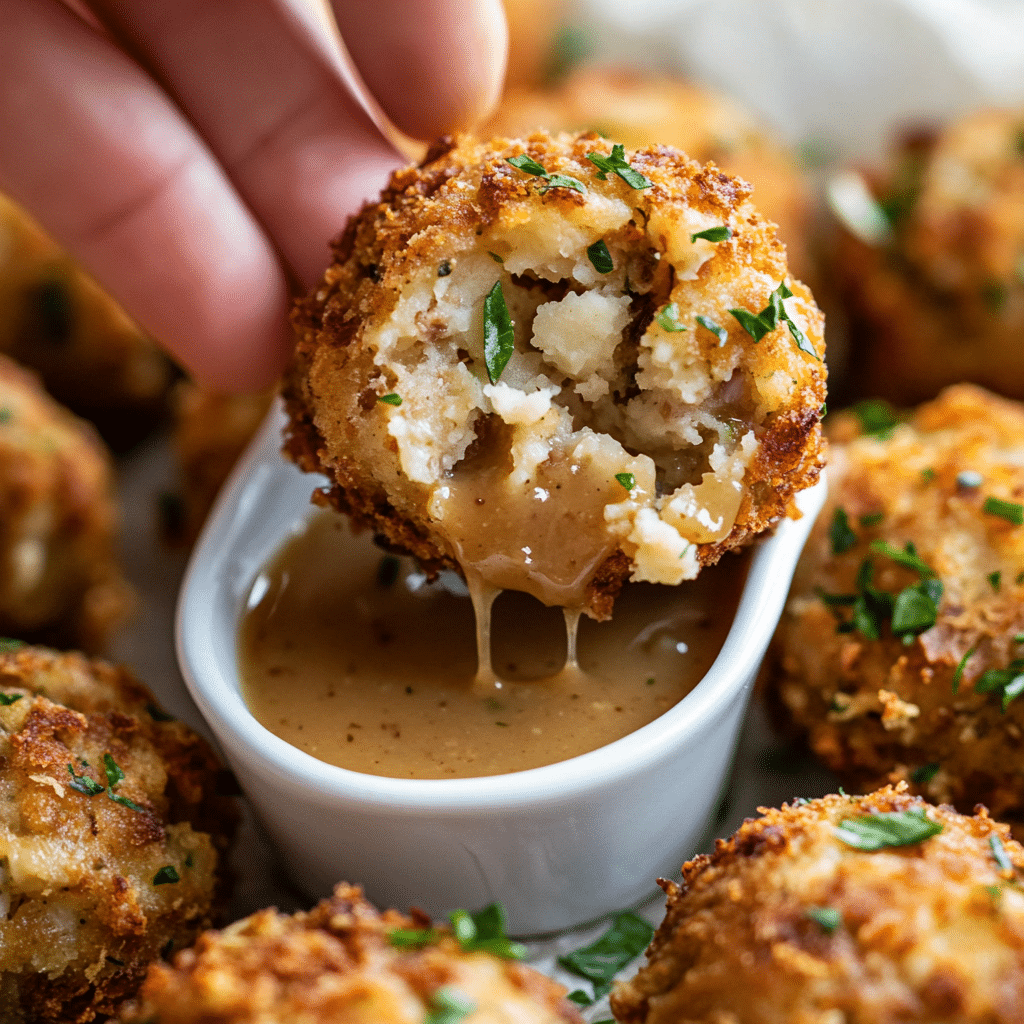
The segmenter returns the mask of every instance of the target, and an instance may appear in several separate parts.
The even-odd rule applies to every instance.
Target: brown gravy
[[[293,538],[254,581],[240,631],[239,647],[244,696],[257,719],[276,735],[323,761],[359,772],[399,778],[448,778],[493,775],[554,763],[603,746],[647,724],[678,702],[704,676],[720,649],[734,616],[747,563],[728,556],[724,566],[706,569],[697,580],[675,588],[629,583],[617,601],[613,620],[601,624],[585,618],[579,623],[578,666],[566,665],[566,621],[562,612],[521,593],[504,592],[494,602],[491,635],[493,677],[478,678],[474,611],[463,582],[449,573],[441,583],[428,584],[410,561],[382,555],[367,535],[353,536],[344,518],[324,512]]]

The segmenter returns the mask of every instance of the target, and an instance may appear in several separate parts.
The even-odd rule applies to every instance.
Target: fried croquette
[[[1024,398],[1024,166],[1021,146],[1024,112],[988,110],[953,124],[940,133],[910,136],[894,157],[889,172],[871,177],[868,183],[881,212],[865,220],[855,215],[839,237],[835,255],[835,277],[844,296],[850,322],[853,364],[860,367],[860,390],[904,405],[933,398],[943,386],[969,380],[1011,397]]]
[[[225,880],[222,859],[237,815],[233,800],[217,793],[224,789],[220,765],[204,740],[160,710],[149,691],[122,669],[77,655],[7,643],[0,655],[0,916],[0,1019],[6,1022],[87,1022],[114,1013],[121,1000],[135,993],[151,961],[189,943],[206,926]]]
[[[522,137],[536,130],[561,131],[595,130],[633,149],[668,144],[701,163],[712,161],[728,174],[744,179],[753,185],[753,199],[758,210],[778,226],[792,273],[804,282],[814,279],[810,257],[811,209],[808,187],[793,157],[768,129],[734,101],[703,87],[669,77],[647,77],[633,70],[588,66],[550,89],[511,88],[502,99],[499,110],[482,131],[496,135]]]
[[[113,470],[109,453],[91,426],[69,414],[42,390],[34,376],[0,355],[0,633],[96,651],[124,620],[133,604],[132,590],[123,578],[115,553],[119,517],[113,493]]]
[[[607,617],[624,579],[678,584],[791,513],[794,493],[815,481],[824,455],[818,415],[826,392],[821,316],[806,288],[790,278],[776,230],[747,203],[748,186],[668,148],[631,153],[595,135],[551,137],[538,134],[525,141],[443,143],[423,165],[396,172],[380,203],[368,204],[338,240],[325,280],[296,308],[297,352],[285,389],[292,420],[287,450],[303,468],[328,474],[327,500],[432,570],[447,565],[491,587],[527,591],[550,605],[582,607],[595,618]]]
[[[164,413],[166,400],[174,375],[172,364],[157,346],[85,272],[45,234],[23,210],[0,193],[0,335],[0,350],[41,374],[47,390],[76,413],[94,422],[110,445],[122,451],[143,437]]]
[[[701,855],[684,866],[682,883],[660,882],[668,895],[667,913],[647,953],[648,962],[632,980],[619,985],[610,997],[615,1018],[622,1024],[1005,1024],[1019,1021],[1024,998],[1024,894],[1019,885],[1024,849],[981,808],[973,818],[931,805],[892,787],[861,797],[831,796],[760,811],[763,817],[747,820],[729,840],[718,840],[713,856]]]
[[[310,912],[286,916],[272,909],[260,911],[219,932],[204,933],[193,948],[177,954],[173,965],[154,964],[137,1001],[121,1018],[127,1022],[158,1021],[162,1024],[249,1024],[277,1021],[301,1024],[419,1024],[425,1021],[458,1021],[462,1024],[575,1024],[582,1018],[563,996],[566,989],[522,964],[482,951],[466,951],[446,929],[430,931],[430,920],[415,912],[411,918],[391,909],[381,913],[364,900],[360,889],[343,883]]]
[[[922,794],[966,811],[981,801],[1000,819],[1024,817],[1024,765],[1022,761],[1024,664],[1024,407],[969,385],[959,385],[919,408],[908,421],[867,435],[855,416],[845,413],[830,432],[829,498],[802,556],[773,648],[773,688],[785,713],[808,736],[811,748],[850,788],[861,789],[904,778]]]

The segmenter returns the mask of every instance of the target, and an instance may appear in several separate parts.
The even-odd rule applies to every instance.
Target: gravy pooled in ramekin
[[[409,560],[382,554],[367,533],[354,537],[344,518],[321,512],[283,548],[253,582],[240,632],[239,651],[244,696],[255,717],[271,732],[318,759],[357,772],[397,778],[465,778],[519,771],[561,761],[611,743],[657,718],[684,697],[709,670],[733,620],[747,565],[733,558],[678,587],[628,583],[615,605],[614,619],[601,624],[585,618],[579,625],[578,666],[566,658],[566,622],[559,608],[547,608],[527,595],[505,591],[494,603],[491,628],[492,674],[478,671],[474,609],[462,580],[448,572],[431,585]]]

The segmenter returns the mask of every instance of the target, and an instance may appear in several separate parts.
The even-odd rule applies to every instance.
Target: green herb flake
[[[842,507],[837,507],[834,512],[829,534],[832,553],[837,556],[847,552],[857,544],[858,538],[855,532],[851,529],[847,514]]]
[[[574,952],[558,958],[558,963],[571,973],[591,981],[594,988],[594,998],[599,999],[610,990],[615,975],[642,952],[649,945],[654,933],[652,926],[644,919],[630,912],[623,912],[615,916],[610,928],[593,943]]]
[[[866,528],[870,528],[878,525],[884,520],[885,516],[883,512],[876,512],[862,515],[858,518],[859,525]]]
[[[626,472],[615,474],[616,481],[624,488],[628,491],[632,492],[636,485],[634,474]]]
[[[105,753],[103,757],[104,768],[109,787],[112,791],[125,777],[125,775],[109,753]]]
[[[154,722],[170,722],[175,720],[174,717],[164,711],[154,703],[147,703],[146,710]]]
[[[584,194],[586,189],[582,182],[571,176],[554,173],[545,176],[546,186],[542,187],[541,191],[546,192],[553,188],[560,187],[568,188]]]
[[[394,929],[386,933],[388,941],[394,948],[407,949],[419,949],[435,943],[442,934],[433,929]]]
[[[664,330],[668,332],[679,332],[688,330],[688,328],[680,322],[678,306],[675,302],[666,305],[661,309],[656,318],[658,325]]]
[[[109,798],[114,802],[130,810],[141,813],[146,813],[144,808],[127,797],[119,794],[108,792]]]
[[[570,1001],[581,1007],[586,1007],[591,1005],[596,1001],[582,989],[578,989],[569,993],[566,998]]]
[[[483,332],[485,361],[490,382],[496,385],[514,350],[514,338],[513,325],[508,311],[500,281],[497,281],[485,299]]]
[[[807,917],[820,926],[823,931],[830,935],[834,933],[842,924],[842,916],[840,911],[834,908],[813,906],[807,908],[805,912]]]
[[[732,237],[733,231],[726,225],[722,225],[713,227],[697,232],[691,234],[691,243],[701,239],[716,243],[728,240]]]
[[[172,884],[180,882],[181,879],[178,870],[172,865],[167,865],[160,868],[154,877],[152,884],[155,886],[163,884]]]
[[[400,563],[398,558],[393,555],[384,555],[379,563],[376,575],[376,585],[384,590],[394,585],[399,576],[400,568]]]
[[[989,837],[989,843],[993,856],[997,863],[1001,872],[1005,873],[1012,877],[1015,873],[1015,869],[1013,864],[1006,853],[1004,846],[999,836],[993,833]]]
[[[983,507],[983,512],[999,517],[1012,524],[1018,526],[1024,525],[1024,505],[1016,502],[1006,501],[989,495],[985,500]]]
[[[941,581],[934,579],[926,579],[915,585],[907,587],[896,596],[892,612],[891,627],[893,633],[904,638],[904,643],[908,642],[906,637],[916,635],[930,628],[935,624],[943,589]]]
[[[971,470],[965,470],[958,473],[956,479],[957,486],[964,489],[975,489],[981,486],[984,482],[984,478],[979,472]]]
[[[593,266],[598,273],[605,274],[609,273],[613,270],[614,266],[612,258],[605,242],[603,239],[599,239],[587,248],[588,257]]]
[[[623,144],[614,144],[610,157],[596,152],[587,153],[586,158],[599,169],[596,177],[600,180],[606,180],[608,173],[615,173],[632,188],[636,190],[640,190],[652,187],[652,182],[642,174],[634,169],[625,159],[625,150]]]
[[[25,642],[18,639],[6,637],[0,637],[0,654],[13,653],[18,651],[27,646]]]
[[[545,191],[557,187],[566,187],[581,192],[585,192],[585,186],[577,179],[567,175],[547,172],[542,165],[524,153],[506,160],[514,167],[528,174],[542,178],[546,183]]]
[[[926,468],[921,471],[922,480],[926,483],[932,482],[936,476],[936,471],[932,468]]]
[[[756,343],[784,322],[797,344],[798,349],[820,361],[820,357],[801,330],[786,311],[783,300],[793,296],[792,292],[783,280],[769,295],[769,305],[756,314],[741,308],[728,310]]]
[[[987,575],[987,579],[994,592],[999,592],[1001,585],[1001,572],[997,570]]]
[[[870,549],[889,558],[904,567],[917,572],[924,576],[935,576],[934,571],[917,554],[916,546],[911,542],[907,542],[902,550],[881,539],[876,539],[870,543]]]
[[[927,817],[923,807],[907,811],[877,813],[845,820],[834,830],[837,837],[849,846],[865,851],[871,852],[890,847],[898,847],[922,842],[942,832],[943,826]]]
[[[396,407],[401,405],[403,400],[399,394],[395,393],[390,393],[378,396],[377,402]]]
[[[544,167],[538,162],[534,160],[526,154],[522,154],[507,159],[507,162],[515,168],[533,176],[545,177],[547,173]]]
[[[457,1024],[475,1011],[476,1005],[473,1000],[453,986],[445,986],[436,990],[430,999],[428,1012],[424,1020],[424,1024]]]
[[[968,661],[976,652],[977,648],[972,647],[963,655],[954,672],[952,679],[952,693],[957,695],[961,683],[966,665]]]
[[[71,788],[84,795],[92,797],[104,792],[106,788],[88,776],[76,774],[72,764],[68,763],[67,767],[71,777],[71,781],[69,784]]]
[[[912,771],[910,777],[912,782],[918,785],[925,785],[933,779],[940,769],[940,762],[932,762],[925,765],[919,766]]]
[[[860,422],[862,433],[866,436],[874,436],[881,440],[886,440],[891,437],[895,429],[901,421],[894,408],[891,404],[881,399],[867,399],[852,405],[852,410]],[[934,470],[924,470],[921,475],[927,480],[934,479]]]
[[[0,692],[0,706],[10,706],[19,700],[25,695],[21,694],[9,694]]]
[[[503,265],[504,263],[504,258],[497,253],[492,251],[488,251],[488,255],[497,263]]]
[[[194,868],[194,855],[192,851],[189,851],[184,861],[185,867],[190,869]]]
[[[504,908],[500,903],[493,903],[474,913],[461,909],[450,912],[449,917],[453,933],[464,951],[484,951],[504,959],[523,959],[526,954],[526,947],[509,939],[506,933],[506,920]]]
[[[7,407],[0,407],[0,424],[5,424],[11,421],[13,414],[11,409]]]
[[[714,321],[709,318],[702,315],[695,315],[695,321],[719,338],[719,347],[724,346],[728,339],[728,333],[726,329],[720,326]]]
[[[776,328],[777,324],[765,319],[759,314],[755,314],[743,308],[732,308],[728,311],[736,319],[751,338],[756,343]]]
[[[1017,644],[1024,644],[1024,633],[1018,633],[1013,638],[1013,642]]]

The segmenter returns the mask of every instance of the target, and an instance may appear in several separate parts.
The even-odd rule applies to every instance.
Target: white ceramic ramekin
[[[455,780],[405,780],[360,774],[323,763],[278,738],[256,721],[241,698],[237,664],[237,629],[253,579],[293,529],[310,514],[310,495],[319,480],[300,472],[279,454],[283,413],[275,407],[226,488],[194,552],[180,596],[177,625],[178,658],[188,686],[255,809],[278,846],[292,878],[312,897],[324,895],[339,878],[362,883],[371,898],[386,906],[418,906],[437,915],[457,907],[477,908],[497,899],[505,904],[514,934],[538,934],[577,925],[643,899],[659,875],[673,876],[701,837],[727,774],[754,678],[778,620],[800,551],[825,495],[824,481],[800,496],[803,519],[783,522],[775,534],[757,545],[737,614],[723,649],[704,679],[679,704],[650,724],[612,744],[567,761],[514,774]]]

